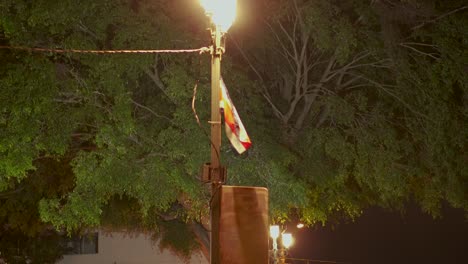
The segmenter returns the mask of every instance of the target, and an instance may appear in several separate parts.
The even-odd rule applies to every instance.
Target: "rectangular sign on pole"
[[[220,197],[219,226],[219,253],[220,263],[225,264],[268,264],[268,246],[269,238],[268,233],[269,229],[268,212],[268,191],[266,188],[254,187],[228,186],[222,185],[217,193]]]

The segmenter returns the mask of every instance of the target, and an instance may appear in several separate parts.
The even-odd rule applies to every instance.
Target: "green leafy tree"
[[[0,192],[0,258],[9,263],[53,263],[62,256],[64,250],[62,246],[63,236],[51,226],[40,219],[38,204],[41,199],[49,199],[62,196],[72,190],[73,184],[73,176],[69,162],[69,159],[54,160],[49,158],[41,158],[34,161],[35,170],[29,173],[26,178],[19,183],[14,184],[13,187],[6,191]]]
[[[448,201],[451,206],[468,210],[466,157],[467,109],[466,63],[467,59],[466,4],[462,1],[376,1],[277,0],[261,3],[253,28],[233,27],[228,40],[229,51],[223,58],[223,76],[255,145],[245,156],[237,156],[226,143],[222,149],[223,163],[229,167],[228,184],[267,186],[270,194],[270,213],[273,221],[284,221],[293,215],[310,224],[327,221],[343,216],[356,217],[367,207],[373,205],[400,209],[412,198],[428,212],[437,215],[442,201]],[[187,226],[207,245],[206,229],[209,197],[208,189],[198,180],[199,168],[208,158],[210,142],[205,133],[209,98],[209,56],[195,54],[117,55],[36,53],[1,49],[0,54],[0,193],[11,194],[34,179],[46,182],[48,172],[41,169],[41,160],[65,162],[70,174],[60,176],[66,182],[47,186],[47,195],[40,192],[27,205],[33,207],[39,230],[51,225],[69,232],[97,226],[132,226],[136,228],[156,230],[173,238],[169,224]],[[208,44],[205,17],[195,1],[181,0],[67,1],[24,1],[0,0],[0,40],[3,45],[84,49],[155,49],[200,47]],[[196,107],[202,128],[196,123],[191,107],[194,85],[198,79]],[[22,212],[4,204],[0,215],[5,223],[12,211],[21,218]],[[174,245],[186,253],[193,244],[169,243],[163,238],[163,245]],[[14,196],[9,202],[23,204],[23,198]]]
[[[304,207],[299,206],[299,215],[307,222],[325,221],[337,213],[355,217],[370,205],[401,209],[408,200],[415,199],[429,214],[438,215],[442,201],[447,201],[454,207],[467,209],[466,190],[467,171],[464,167],[467,129],[466,76],[463,71],[466,67],[466,30],[461,25],[467,21],[463,14],[467,8],[461,0],[447,5],[440,1],[296,1],[268,1],[263,8],[272,10],[259,19],[263,26],[256,29],[251,35],[241,32],[234,38],[239,48],[239,62],[250,65],[250,72],[258,82],[257,93],[264,98],[267,106],[264,110],[273,115],[277,122],[270,122],[271,131],[277,131],[276,138],[280,138],[288,150],[282,152],[282,158],[287,160],[288,173],[307,184],[307,201]]]
[[[201,210],[205,210],[205,190],[195,176],[207,155],[199,151],[209,143],[193,119],[189,105],[195,74],[208,69],[199,69],[200,56],[173,56],[123,55],[113,56],[38,54],[2,50],[1,81],[2,91],[0,97],[2,102],[0,156],[0,191],[10,192],[39,169],[34,161],[41,158],[59,159],[68,153],[73,153],[68,164],[72,167],[73,183],[72,189],[53,196],[42,196],[34,202],[39,205],[41,220],[67,232],[100,225],[103,212],[116,196],[124,196],[139,206],[133,206],[147,221],[169,213],[174,206],[186,200],[191,209],[181,216],[183,220],[198,219]],[[190,24],[181,14],[173,12],[184,3],[171,1],[83,2],[66,1],[58,3],[46,1],[29,2],[1,1],[1,30],[4,44],[15,46],[52,47],[91,49],[134,49],[162,47],[167,48],[187,47],[194,33],[177,27]],[[198,113],[204,117],[208,111],[204,109]],[[16,209],[2,211],[7,215]]]

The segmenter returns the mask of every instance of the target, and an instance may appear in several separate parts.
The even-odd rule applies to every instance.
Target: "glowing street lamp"
[[[235,20],[236,16],[237,5],[236,0],[200,0],[200,3],[206,11],[207,15],[211,17],[213,24],[220,28],[220,32],[227,32],[227,31]]]
[[[292,245],[294,241],[292,235],[289,233],[281,233],[280,228],[278,225],[273,225],[271,226],[270,227],[270,236],[272,239],[273,243],[272,247],[273,253],[273,261],[275,264],[279,263],[281,264],[285,264],[286,258],[286,252]],[[278,245],[278,238],[280,238],[280,244],[278,248]]]
[[[280,262],[281,264],[285,264],[286,262],[286,252],[293,243],[293,239],[291,234],[289,233],[283,233],[281,237],[283,247],[281,251],[280,249]]]
[[[236,0],[200,0],[200,3],[203,7],[207,15],[211,20],[211,28],[212,45],[210,48],[212,57],[211,66],[211,120],[209,121],[211,128],[211,159],[209,167],[209,179],[211,183],[211,191],[212,195],[210,215],[211,235],[210,244],[210,264],[219,264],[221,260],[220,258],[219,231],[220,204],[221,204],[220,196],[218,191],[226,180],[226,169],[220,165],[221,157],[220,153],[221,139],[221,114],[219,106],[220,104],[220,80],[221,58],[225,50],[224,40],[225,34],[234,21],[236,16],[237,5]]]
[[[274,263],[278,262],[277,261],[278,247],[277,240],[280,234],[279,226],[277,225],[274,225],[270,226],[270,237],[272,238],[273,244],[272,246],[273,250],[273,255]]]
[[[276,241],[276,240],[279,236],[279,226],[277,225],[274,225],[270,226],[270,237],[275,241],[274,244]]]
[[[292,235],[289,233],[283,233],[282,236],[282,241],[283,245],[286,249],[290,249],[289,248],[293,243],[294,242],[293,239]]]

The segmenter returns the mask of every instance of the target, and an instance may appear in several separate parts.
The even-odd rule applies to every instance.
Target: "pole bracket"
[[[201,181],[205,183],[211,182],[216,183],[225,183],[227,178],[227,168],[223,166],[220,166],[216,168],[212,167],[210,163],[205,163],[202,168]]]

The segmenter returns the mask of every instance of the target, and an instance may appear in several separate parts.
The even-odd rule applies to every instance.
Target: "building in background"
[[[95,232],[79,237],[72,237],[66,242],[67,254],[56,264],[80,264],[84,263],[89,264],[150,264],[154,263],[161,264],[208,264],[207,260],[201,252],[197,252],[193,254],[189,262],[184,262],[183,258],[179,256],[171,250],[160,250],[157,243],[153,241],[149,235],[143,234],[130,234],[122,232]]]

